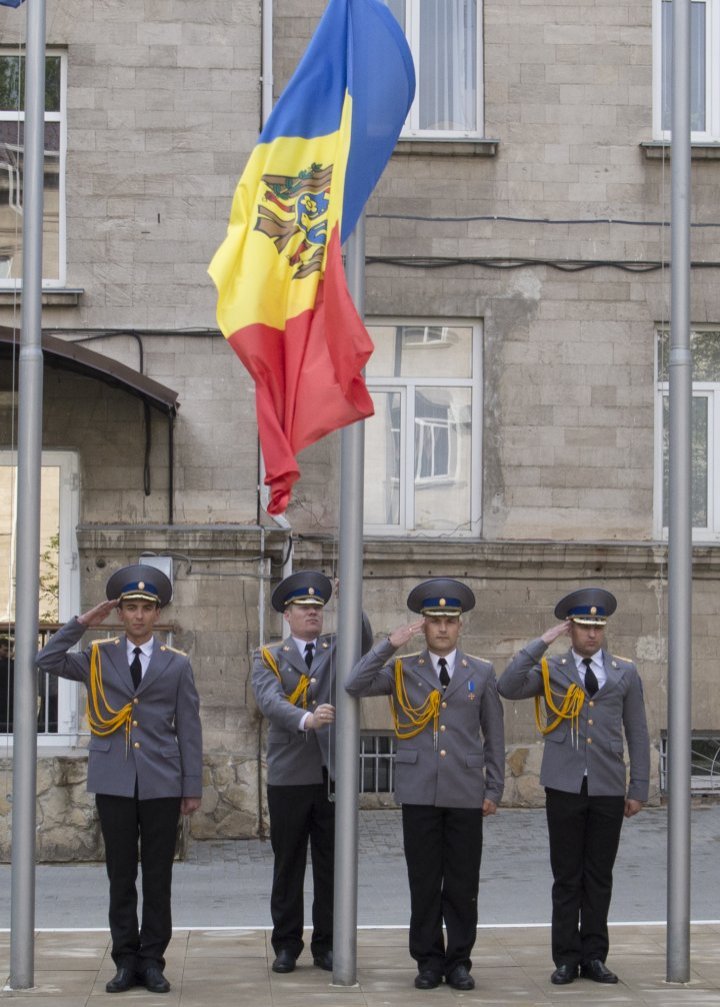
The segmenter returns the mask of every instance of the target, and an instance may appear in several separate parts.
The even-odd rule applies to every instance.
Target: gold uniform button
[[[310,678],[310,683],[314,684],[315,682],[316,684],[316,679],[317,678],[314,677]]]
[[[588,738],[587,740],[587,744],[589,745],[592,744],[592,738]]]
[[[440,726],[440,731],[443,732],[445,732],[446,728],[445,724]]]
[[[135,742],[134,744],[134,748],[137,749],[141,748],[140,747],[140,743],[139,742]]]
[[[313,699],[312,701],[312,705],[314,706],[317,705],[317,700]]]
[[[132,726],[135,727],[139,726],[138,725],[138,722],[135,720],[132,721]]]
[[[445,750],[441,750],[439,754],[440,754],[441,757],[445,757],[446,756],[446,752]]]
[[[441,704],[441,706],[443,709],[447,708],[447,702],[445,701],[444,700]]]
[[[133,702],[136,706],[139,702],[139,700],[136,696],[133,700]]]
[[[589,718],[588,723],[589,726],[593,726],[593,722],[594,723],[592,719],[590,719]]]
[[[594,707],[594,701],[592,700],[590,700],[588,704],[590,708]]]

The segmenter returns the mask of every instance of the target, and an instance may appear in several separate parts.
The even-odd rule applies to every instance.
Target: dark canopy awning
[[[178,393],[151,379],[140,372],[111,358],[92,351],[79,344],[43,333],[42,338],[43,366],[74,372],[122,390],[140,399],[144,405],[145,424],[144,493],[150,495],[151,408],[159,411],[168,419],[169,482],[168,487],[168,523],[173,524],[174,505],[174,421],[178,408]],[[0,359],[20,359],[20,331],[0,325]]]
[[[82,345],[43,333],[42,338],[42,348],[45,365],[74,372],[102,381],[108,385],[120,388],[140,398],[147,404],[169,416],[174,416],[178,408],[178,393],[131,368],[111,358],[88,349]],[[0,325],[0,357],[9,358],[14,351],[17,356],[20,350],[20,332]]]

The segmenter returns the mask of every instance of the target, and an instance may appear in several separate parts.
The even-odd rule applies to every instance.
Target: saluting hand
[[[543,633],[541,638],[546,644],[550,644],[563,635],[569,636],[571,624],[569,619],[554,625]]]
[[[78,616],[78,621],[85,626],[90,627],[100,625],[118,605],[117,600],[106,600],[84,613]]]
[[[388,640],[393,647],[397,649],[403,646],[414,636],[421,631],[425,621],[424,618],[416,622],[398,627],[389,634]]]

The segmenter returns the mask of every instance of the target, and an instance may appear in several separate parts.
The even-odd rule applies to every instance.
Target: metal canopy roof
[[[171,417],[176,415],[178,407],[178,393],[135,370],[111,358],[88,349],[81,345],[42,333],[42,349],[46,365],[82,374],[123,390],[138,397],[154,408]],[[0,357],[7,358],[11,357],[13,344],[18,358],[20,350],[20,332],[0,325]]]

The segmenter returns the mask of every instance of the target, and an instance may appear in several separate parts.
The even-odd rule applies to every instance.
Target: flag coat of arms
[[[271,495],[268,512],[283,513],[299,473],[296,454],[328,433],[374,413],[361,372],[374,347],[347,291],[340,246],[350,235],[393,150],[414,96],[415,80],[412,60],[405,36],[388,8],[379,0],[330,0],[310,45],[271,114],[240,179],[233,200],[227,236],[208,268],[218,291],[217,316],[220,329],[255,381],[259,436]]]

